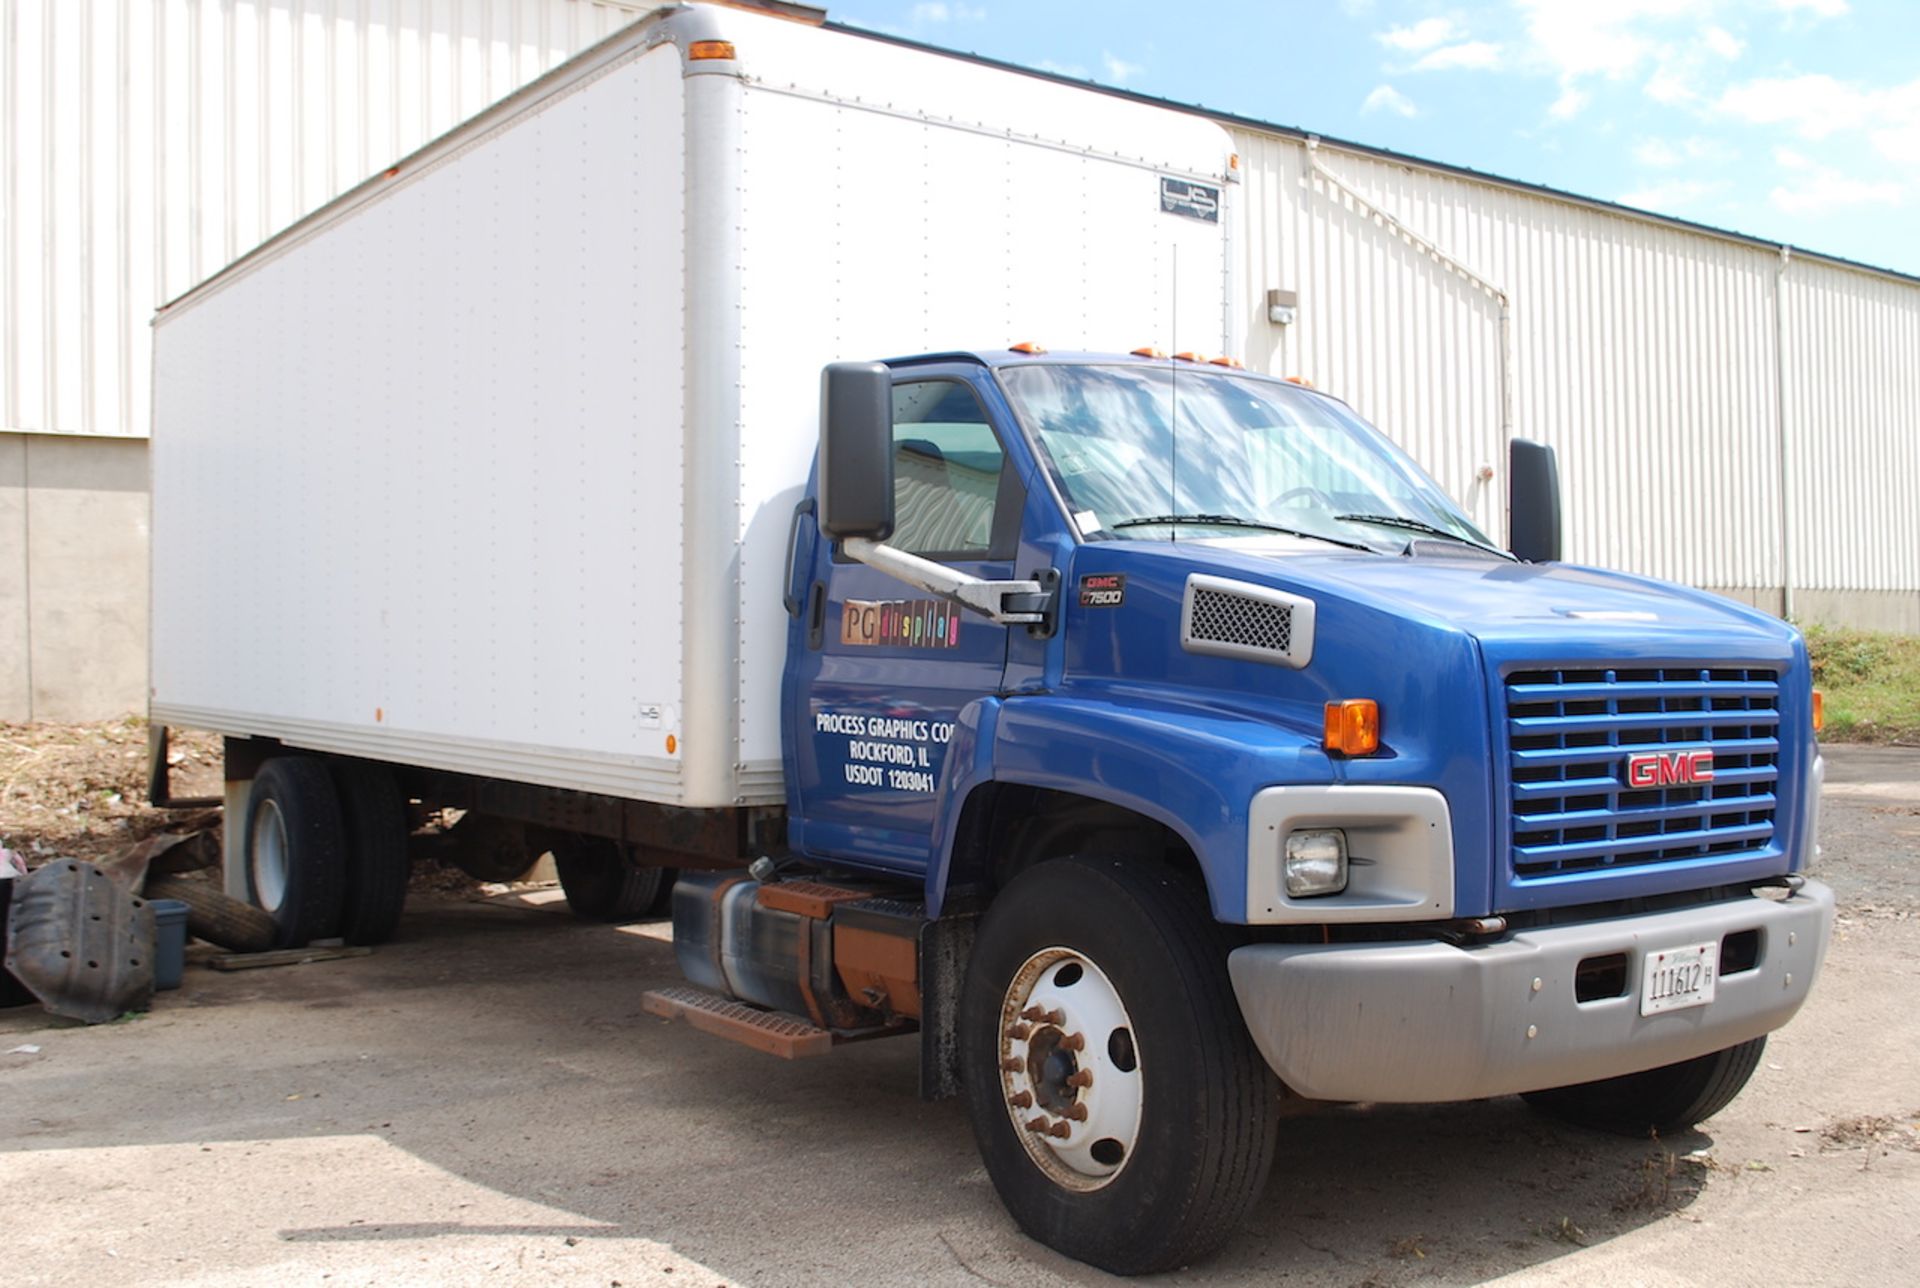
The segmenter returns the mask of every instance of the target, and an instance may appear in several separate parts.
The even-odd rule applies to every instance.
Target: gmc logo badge
[[[1713,753],[1709,748],[1659,753],[1644,753],[1628,757],[1626,764],[1626,782],[1631,789],[1648,789],[1713,782]]]

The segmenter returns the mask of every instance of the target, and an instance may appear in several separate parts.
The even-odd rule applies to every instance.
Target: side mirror
[[[892,437],[892,379],[890,369],[880,363],[834,363],[823,369],[819,471],[820,529],[832,539],[862,538],[882,542],[893,532],[895,519],[894,460]]]
[[[1509,532],[1511,553],[1529,563],[1556,562],[1562,558],[1562,521],[1560,491],[1555,453],[1550,446],[1518,438],[1510,441],[1509,468]]]

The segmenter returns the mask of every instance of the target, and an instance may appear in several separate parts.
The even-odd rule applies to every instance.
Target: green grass
[[[1815,686],[1824,693],[1825,740],[1920,744],[1920,637],[1817,626],[1804,627],[1810,653]]]

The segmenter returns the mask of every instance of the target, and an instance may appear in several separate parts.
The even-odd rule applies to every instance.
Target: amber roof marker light
[[[692,42],[688,47],[687,55],[688,61],[723,60],[733,60],[737,57],[735,45],[731,42],[718,40],[702,40]]]

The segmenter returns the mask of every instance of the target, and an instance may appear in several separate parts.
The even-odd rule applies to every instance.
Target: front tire
[[[1275,1150],[1278,1084],[1255,1048],[1241,1018],[1225,965],[1230,945],[1196,881],[1153,861],[1080,856],[1040,863],[1015,878],[989,907],[973,949],[959,1015],[962,1070],[973,1127],[986,1168],[1011,1215],[1029,1235],[1069,1256],[1122,1275],[1168,1270],[1205,1257],[1232,1237],[1261,1195]]]
[[[1598,1081],[1523,1094],[1523,1099],[1541,1112],[1579,1126],[1619,1135],[1669,1134],[1689,1128],[1721,1111],[1738,1095],[1758,1066],[1767,1041],[1763,1036],[1709,1055],[1646,1071]]]
[[[271,916],[275,925],[274,948],[292,948],[335,935],[341,921],[347,847],[340,801],[326,764],[316,757],[269,758],[260,769],[249,792],[245,831],[245,865],[251,899]]]

